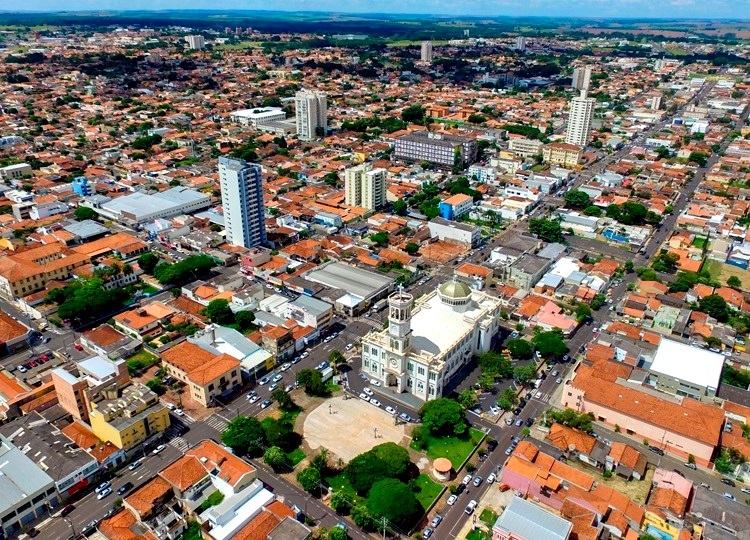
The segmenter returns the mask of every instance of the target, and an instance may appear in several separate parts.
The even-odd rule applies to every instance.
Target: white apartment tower
[[[518,35],[515,41],[515,49],[520,51],[524,51],[526,47],[526,38],[523,36]]]
[[[578,67],[574,68],[571,86],[575,89],[580,90],[584,90],[588,91],[590,83],[592,70],[591,66],[585,65],[587,66]]]
[[[203,36],[199,35],[192,35],[184,37],[189,47],[193,50],[201,50],[205,48],[205,40]]]
[[[431,63],[433,60],[433,45],[431,41],[427,40],[422,42],[421,47],[421,61],[424,63]]]
[[[320,133],[325,134],[327,126],[327,99],[325,93],[319,91],[301,90],[295,94],[296,118],[297,132],[299,139],[307,141],[315,139]]]
[[[227,243],[248,248],[261,245],[266,243],[265,217],[262,184],[262,174],[260,165],[229,157],[219,157],[219,167],[220,183]]]
[[[385,205],[386,201],[386,187],[387,171],[384,169],[372,169],[371,163],[364,163],[345,170],[345,201],[347,205],[361,207],[370,210],[374,210]]]
[[[573,98],[571,102],[565,142],[585,148],[587,146],[596,100],[593,98],[587,98],[585,89],[579,97]]]

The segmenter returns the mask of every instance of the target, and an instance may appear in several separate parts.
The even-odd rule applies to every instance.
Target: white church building
[[[475,355],[490,350],[491,340],[498,330],[501,307],[499,300],[481,291],[473,290],[455,277],[439,286],[437,290],[414,301],[413,296],[403,291],[397,291],[388,296],[388,329],[370,332],[362,338],[362,358],[363,372],[373,379],[379,380],[383,386],[399,393],[407,392],[425,401],[441,397],[447,382]]]

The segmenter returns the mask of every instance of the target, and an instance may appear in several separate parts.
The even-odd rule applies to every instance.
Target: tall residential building
[[[200,35],[191,35],[185,37],[186,42],[187,42],[190,49],[195,50],[202,50],[205,46],[205,38]]]
[[[364,163],[357,166],[349,168],[345,170],[345,191],[346,197],[345,201],[347,205],[361,207],[370,210],[374,210],[383,206],[386,202],[386,187],[387,171],[384,169],[372,169],[372,163]]]
[[[267,239],[265,228],[261,165],[249,163],[243,160],[229,157],[219,157],[219,172],[227,242],[231,244],[246,247],[252,247],[265,244]]]
[[[327,127],[327,98],[324,92],[306,90],[302,90],[296,93],[295,98],[297,133],[300,140],[313,140],[318,136],[321,128],[324,135]]]
[[[431,41],[427,40],[422,42],[421,47],[421,61],[425,63],[431,63],[433,59],[433,45]]]
[[[520,51],[524,51],[526,47],[526,38],[523,36],[518,35],[516,39],[515,44],[515,49]]]
[[[586,92],[582,91],[580,96],[572,99],[571,103],[565,142],[582,147],[586,147],[588,141],[596,100],[593,98],[586,97]]]
[[[591,74],[592,71],[591,66],[585,65],[587,66],[578,67],[574,68],[571,85],[573,89],[584,90],[588,90],[590,84]]]

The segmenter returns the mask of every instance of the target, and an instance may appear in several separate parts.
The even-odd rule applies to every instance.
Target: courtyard
[[[392,442],[407,446],[405,426],[402,422],[395,426],[393,417],[382,409],[378,408],[359,398],[338,396],[327,400],[307,415],[303,424],[303,436],[312,451],[324,448],[345,462],[349,462],[354,457],[371,449],[373,446],[387,442]]]

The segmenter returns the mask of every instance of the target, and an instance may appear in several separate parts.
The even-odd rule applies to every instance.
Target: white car
[[[465,513],[469,515],[473,513],[476,508],[478,504],[476,500],[471,500],[467,506],[465,510]]]
[[[462,484],[467,485],[471,482],[472,476],[471,474],[466,474],[464,478],[462,480]]]
[[[248,398],[249,403],[252,404],[258,401],[259,400],[259,396],[258,395],[254,395],[254,396]]]
[[[535,397],[537,399],[541,399],[542,395],[542,393],[543,392],[540,391],[536,392]]]
[[[448,498],[447,503],[450,507],[451,506],[455,503],[458,497],[456,494],[453,494]]]
[[[496,476],[495,473],[491,473],[487,478],[486,481],[488,484],[492,484],[496,480]]]
[[[374,379],[370,379],[370,384],[377,387],[380,387],[381,385],[380,381],[378,381]]]
[[[380,407],[381,405],[381,404],[377,399],[373,398],[372,397],[369,401],[371,404],[377,406],[375,407]]]
[[[111,487],[110,481],[106,481],[101,484],[95,488],[95,493],[99,493],[104,490]]]
[[[152,454],[155,455],[159,454],[160,453],[165,449],[165,445],[163,444],[161,444],[152,450]]]
[[[280,368],[282,372],[287,370],[291,367],[291,363],[284,363]]]
[[[276,383],[282,380],[283,379],[283,375],[279,373],[280,374],[275,375],[271,380],[272,382]]]
[[[388,406],[384,409],[390,414],[396,414],[396,409],[390,406]]]
[[[180,416],[184,416],[184,412],[182,409],[178,408],[176,408],[173,412],[175,415]]]
[[[346,345],[345,350],[348,351],[352,349],[353,347],[354,346],[350,343]]]
[[[309,356],[309,352],[308,351],[304,351],[300,356],[301,359],[307,358]]]
[[[18,367],[18,371],[22,373],[26,373],[28,370],[25,366],[21,365],[19,366]]]
[[[362,399],[369,402],[370,398],[367,394],[364,393],[360,393],[359,396]]]
[[[98,493],[97,497],[98,501],[103,499],[112,493],[112,489],[109,487],[104,489]]]
[[[366,386],[363,390],[364,393],[371,396],[373,395],[373,392],[371,388],[367,387]]]

